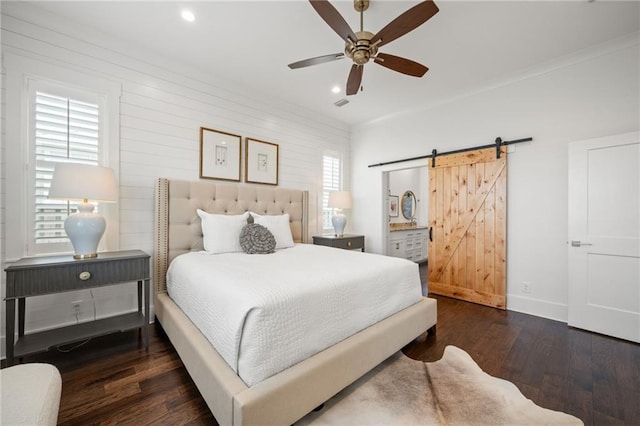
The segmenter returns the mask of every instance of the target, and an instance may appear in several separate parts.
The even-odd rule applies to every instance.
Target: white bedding
[[[193,252],[178,256],[171,264],[167,273],[167,287],[169,295],[206,337],[218,352],[247,385],[251,386],[287,368],[414,303],[420,301],[422,296],[418,265],[404,259],[305,244],[299,244],[268,255],[250,255],[242,253],[208,254],[201,252]]]

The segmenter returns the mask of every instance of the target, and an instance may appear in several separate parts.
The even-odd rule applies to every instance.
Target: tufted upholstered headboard
[[[308,239],[308,191],[238,184],[224,184],[212,182],[175,180],[159,178],[156,188],[156,217],[154,265],[154,279],[156,293],[166,292],[166,273],[169,263],[177,256],[186,252],[202,250],[203,246],[200,220],[196,212],[198,208],[210,213],[235,215],[250,211],[270,215],[289,214],[293,238],[296,243],[306,243]]]

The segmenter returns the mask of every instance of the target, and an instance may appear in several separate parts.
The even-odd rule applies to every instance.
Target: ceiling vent
[[[349,103],[350,102],[346,99],[342,98],[334,103],[335,106],[340,107],[341,107]]]

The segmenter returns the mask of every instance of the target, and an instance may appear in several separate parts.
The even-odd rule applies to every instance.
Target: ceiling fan
[[[429,69],[423,65],[408,59],[384,53],[378,52],[378,48],[402,36],[420,26],[438,12],[438,8],[432,0],[426,0],[409,9],[388,24],[376,34],[363,30],[363,12],[368,9],[370,0],[354,0],[354,9],[360,13],[360,31],[354,33],[348,24],[336,9],[326,0],[309,0],[312,6],[324,21],[346,42],[344,52],[316,57],[292,63],[288,65],[291,69],[295,69],[329,62],[347,57],[354,61],[347,81],[346,90],[346,95],[356,95],[360,87],[363,74],[364,65],[372,59],[376,63],[390,69],[411,76],[422,77]]]

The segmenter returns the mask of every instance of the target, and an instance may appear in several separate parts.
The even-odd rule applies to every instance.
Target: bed
[[[436,322],[436,304],[434,299],[424,298],[413,304],[265,379],[248,386],[167,293],[167,270],[171,261],[181,254],[201,251],[203,247],[201,228],[196,209],[201,209],[211,213],[236,215],[251,211],[266,215],[289,214],[292,239],[297,243],[308,243],[308,193],[300,190],[233,184],[225,184],[197,181],[171,180],[160,178],[156,190],[156,231],[154,259],[155,314],[206,402],[219,423],[225,425],[277,424],[290,425],[334,395],[428,329],[434,329]]]

